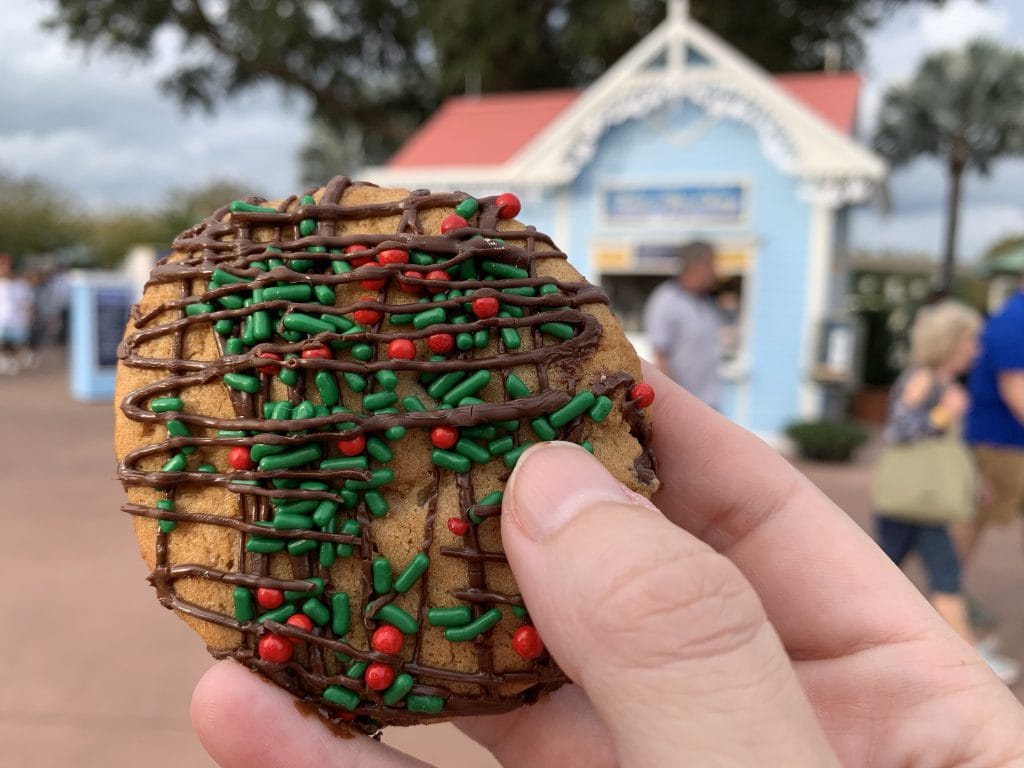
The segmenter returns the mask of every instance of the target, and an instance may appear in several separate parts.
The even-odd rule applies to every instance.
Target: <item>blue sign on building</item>
[[[733,183],[666,186],[638,188],[606,188],[603,193],[603,211],[606,222],[610,224],[632,224],[648,222],[671,223],[692,225],[705,224],[732,224],[741,222],[746,212],[746,195],[744,185]]]

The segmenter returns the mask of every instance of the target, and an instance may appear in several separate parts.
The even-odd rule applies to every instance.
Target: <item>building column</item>
[[[798,411],[800,419],[815,419],[821,417],[822,399],[821,385],[811,379],[816,361],[819,333],[829,310],[830,278],[834,240],[835,206],[822,195],[815,195],[811,202],[804,312],[800,358],[802,362],[801,378],[798,397]]]

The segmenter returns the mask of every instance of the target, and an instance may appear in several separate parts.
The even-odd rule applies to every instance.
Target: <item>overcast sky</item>
[[[109,203],[156,205],[172,190],[219,180],[237,180],[258,193],[277,196],[297,188],[296,152],[306,136],[304,101],[268,88],[226,102],[216,114],[185,113],[153,85],[173,62],[175,47],[170,37],[161,40],[158,52],[149,63],[69,50],[60,37],[39,28],[50,4],[39,1],[0,0],[0,37],[7,71],[0,81],[0,170],[18,175],[35,175],[60,183],[94,205]],[[981,34],[1015,45],[1024,44],[1024,4],[1016,0],[948,0],[941,8],[915,7],[900,12],[870,37],[861,110],[862,125],[869,129],[885,86],[909,77],[924,54],[956,45]],[[859,211],[853,222],[853,244],[867,248],[938,252],[941,241],[945,179],[938,163],[921,160],[892,174],[889,185],[894,209],[887,216],[872,210]],[[1006,160],[997,165],[989,179],[968,176],[959,247],[966,258],[976,258],[990,242],[1007,233],[1024,231],[1024,160]]]

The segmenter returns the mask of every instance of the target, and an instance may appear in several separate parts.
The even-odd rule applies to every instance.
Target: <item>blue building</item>
[[[821,416],[825,387],[843,381],[850,367],[850,335],[834,322],[843,282],[834,257],[844,244],[847,207],[865,200],[884,179],[885,163],[852,138],[860,80],[855,73],[823,73],[771,76],[688,17],[679,3],[671,3],[669,17],[587,89],[580,91],[549,91],[452,98],[383,167],[364,169],[363,178],[388,186],[461,189],[477,196],[512,190],[523,200],[523,220],[550,234],[582,273],[608,290],[615,310],[642,355],[646,349],[639,321],[643,302],[654,286],[674,273],[676,247],[697,237],[715,243],[723,278],[725,413],[771,440],[791,419]]]

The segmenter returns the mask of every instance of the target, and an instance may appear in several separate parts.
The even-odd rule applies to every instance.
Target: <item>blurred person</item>
[[[620,484],[594,457],[576,445],[552,441],[531,448],[522,455],[506,485],[500,520],[504,548],[534,622],[552,656],[572,681],[532,705],[494,716],[457,718],[455,725],[491,751],[502,765],[547,768],[570,766],[769,766],[1018,766],[1024,757],[1024,709],[847,515],[768,445],[708,409],[649,365],[643,378],[655,388],[653,450],[662,457],[660,490],[651,503]],[[203,745],[222,768],[333,766],[372,768],[426,768],[426,764],[370,737],[341,738],[297,705],[291,695],[230,660],[209,669],[192,695],[192,720]]]
[[[986,324],[981,336],[981,353],[967,380],[972,403],[967,416],[965,438],[974,449],[984,489],[977,515],[970,521],[956,527],[954,531],[962,560],[967,563],[983,530],[990,524],[1007,525],[1024,510],[1024,282],[1021,287]]]
[[[968,408],[969,398],[958,378],[969,370],[978,352],[978,336],[982,320],[976,311],[960,303],[946,300],[921,308],[910,331],[910,365],[895,382],[890,397],[889,414],[884,433],[885,443],[895,446],[921,445],[938,437],[950,437],[959,440],[961,424]],[[914,551],[923,560],[927,573],[931,604],[956,632],[975,647],[1000,678],[1010,686],[1020,677],[1020,666],[1013,660],[997,655],[989,645],[979,645],[970,623],[962,591],[960,562],[947,523],[929,520],[927,516],[900,515],[893,509],[875,509],[875,524],[877,539],[882,550],[899,566]],[[964,447],[964,466],[971,476],[964,479],[973,486],[974,474]],[[916,478],[909,475],[902,481],[909,485],[929,478]],[[949,470],[945,467],[935,467],[936,471]]]
[[[661,284],[653,291],[644,308],[644,329],[653,349],[656,366],[701,400],[715,408],[720,406],[721,382],[719,373],[720,355],[720,314],[711,294],[718,281],[715,269],[713,247],[706,242],[696,241],[683,246],[679,253],[679,271],[676,277]]]
[[[11,257],[3,253],[0,257],[0,373],[14,374],[30,361],[31,350],[29,346],[33,307],[33,291],[27,281],[14,275]]]

